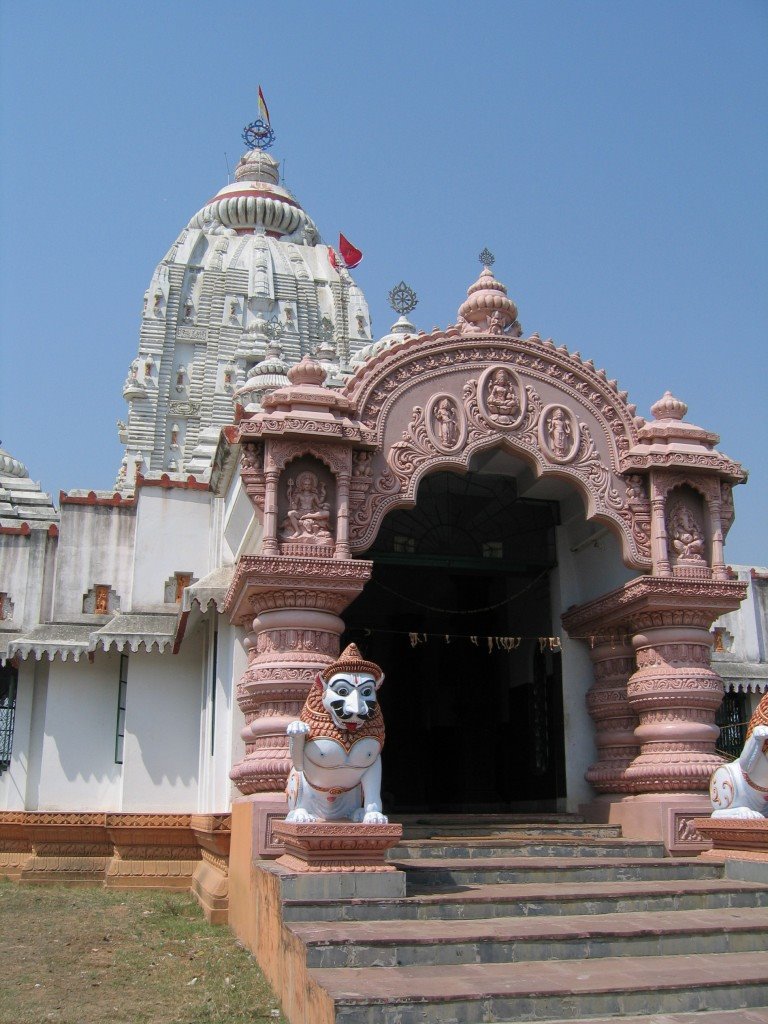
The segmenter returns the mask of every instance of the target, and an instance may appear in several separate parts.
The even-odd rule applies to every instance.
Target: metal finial
[[[486,246],[479,255],[479,260],[485,267],[490,268],[495,262],[495,257]]]
[[[401,315],[405,315],[411,312],[415,308],[418,303],[418,297],[414,290],[403,281],[402,281],[389,292],[389,303],[392,308]]]
[[[263,151],[270,148],[273,144],[275,140],[275,134],[269,123],[261,118],[259,118],[247,125],[242,132],[242,138],[246,145],[251,150],[258,149]]]

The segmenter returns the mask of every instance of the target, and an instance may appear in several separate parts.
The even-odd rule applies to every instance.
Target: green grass
[[[212,1024],[285,1024],[279,1005],[250,953],[239,945],[226,927],[210,926],[190,894],[153,891],[114,891],[96,887],[26,886],[0,880],[0,954],[3,977],[0,987],[0,1024]]]

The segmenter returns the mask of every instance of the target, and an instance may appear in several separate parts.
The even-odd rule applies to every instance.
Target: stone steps
[[[757,883],[727,879],[666,880],[587,883],[538,883],[473,886],[460,890],[438,887],[410,888],[408,897],[387,899],[283,900],[283,914],[285,922],[312,921],[468,920],[495,917],[520,917],[690,910],[738,907],[768,907],[768,886]]]
[[[443,838],[423,839],[404,841],[390,851],[390,859],[397,861],[416,859],[445,859],[519,856],[524,857],[583,857],[664,858],[664,844],[645,843],[617,838],[589,838],[589,845],[585,845],[583,837],[557,833],[534,839],[509,833],[492,837],[461,839]]]
[[[580,857],[553,856],[527,857],[447,858],[440,860],[428,858],[409,858],[400,862],[394,860],[395,866],[405,871],[409,885],[463,885],[530,882],[537,881],[567,882],[574,881],[592,882],[614,880],[628,881],[645,879],[718,878],[722,872],[721,866],[715,863],[706,863],[680,858],[641,858],[597,857],[585,855]]]
[[[540,961],[533,970],[530,962],[365,969],[351,968],[309,969],[309,978],[321,985],[334,1001],[337,1024],[423,1024],[428,1021],[462,1024],[479,1024],[484,1021],[576,1020],[590,1016],[620,1016],[768,1006],[768,954],[760,952],[668,956],[625,957],[564,961]]]
[[[460,921],[428,920],[292,924],[291,929],[307,947],[307,965],[321,968],[354,967],[358,968],[501,963],[529,961],[586,959],[625,956],[663,956],[669,954],[761,951],[768,948],[768,908],[725,909],[664,912],[666,911],[553,917],[477,919]]]
[[[517,1024],[524,1022],[603,1024],[616,1020],[628,1024],[768,1024],[768,874],[757,865],[728,878],[722,862],[663,857],[659,845],[627,842],[614,831],[568,819],[523,823],[500,817],[492,821],[410,821],[405,838],[391,854],[391,863],[405,874],[406,896],[388,884],[359,886],[341,877],[333,886],[282,881],[283,949],[295,950],[309,997],[293,1024],[439,1024]]]

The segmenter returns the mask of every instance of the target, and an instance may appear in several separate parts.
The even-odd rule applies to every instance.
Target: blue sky
[[[366,255],[355,276],[366,292],[378,335],[394,321],[386,293],[404,277],[421,298],[412,319],[421,328],[450,324],[479,268],[476,255],[486,245],[496,254],[495,272],[519,306],[523,328],[578,350],[619,380],[643,415],[667,387],[689,404],[689,420],[722,434],[721,449],[750,468],[750,483],[736,491],[737,519],[725,548],[728,561],[768,564],[767,242],[768,4],[763,0],[644,2],[362,3],[58,3],[0,3],[3,246],[0,303],[3,382],[0,439],[48,490],[112,487],[121,456],[114,423],[127,412],[120,389],[137,347],[142,296],[155,266],[188,220],[223,183],[241,153],[241,127],[256,116],[256,87],[260,81],[268,99],[285,179],[330,242],[341,229]]]

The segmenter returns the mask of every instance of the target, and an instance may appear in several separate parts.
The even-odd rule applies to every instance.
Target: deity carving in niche
[[[634,474],[627,477],[626,492],[627,501],[631,505],[634,503],[647,501],[647,496],[644,481],[640,475]]]
[[[160,317],[162,313],[163,294],[161,291],[157,291],[154,295],[153,306],[153,313],[155,317]]]
[[[370,451],[362,450],[354,453],[353,458],[353,476],[356,478],[368,478],[372,477],[372,454]]]
[[[678,500],[671,505],[668,515],[668,543],[670,556],[674,557],[678,562],[695,563],[699,564],[704,562],[705,539],[700,524],[692,510],[682,501]]]
[[[507,425],[513,423],[519,416],[521,411],[517,388],[509,371],[503,368],[494,371],[487,381],[486,387],[485,404],[490,416],[499,423]]]
[[[188,296],[184,304],[184,317],[183,315],[184,322],[192,322],[194,318],[194,311],[195,313],[194,305],[190,296]]]
[[[437,439],[442,447],[446,449],[453,449],[459,444],[460,432],[457,405],[451,398],[442,397],[433,404],[432,411],[433,429]]]
[[[96,585],[94,589],[94,614],[101,615],[108,614],[109,608],[109,587],[106,585]]]
[[[303,471],[295,477],[288,477],[286,489],[288,504],[287,514],[281,525],[281,539],[290,542],[322,546],[328,546],[334,542],[330,529],[330,505],[326,499],[326,487],[312,471]]]
[[[558,406],[551,410],[546,419],[546,428],[550,451],[557,459],[566,459],[571,452],[573,442],[571,420],[566,410]]]

